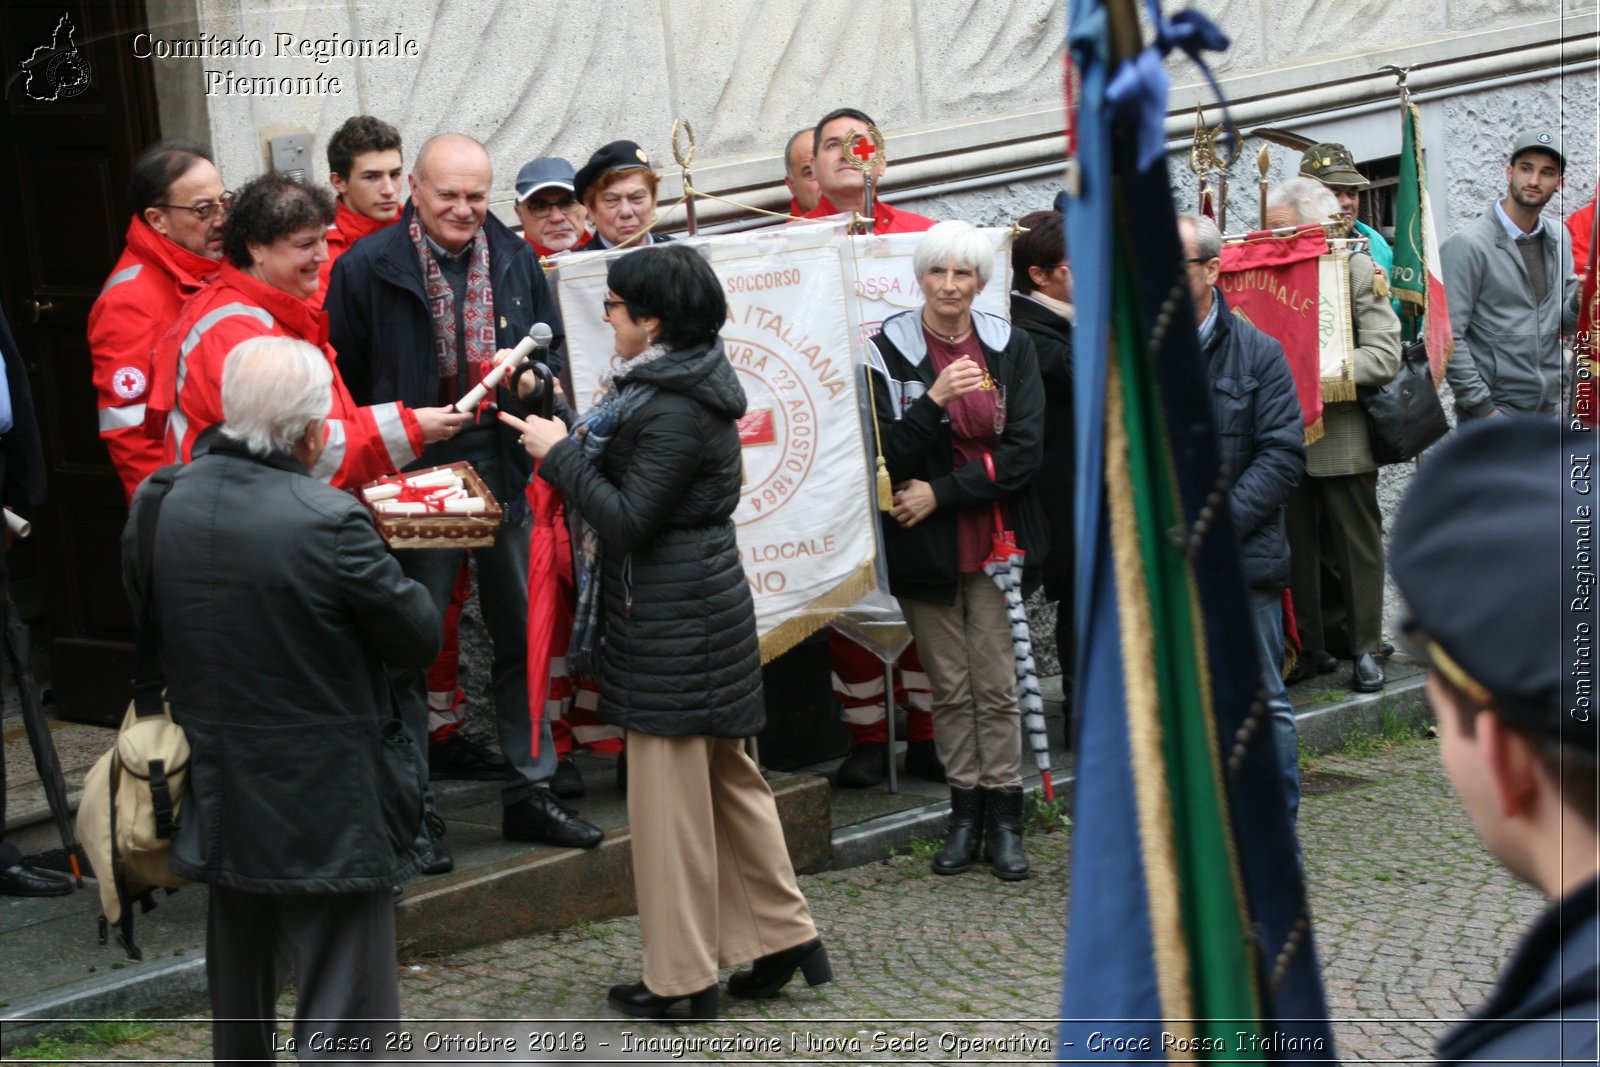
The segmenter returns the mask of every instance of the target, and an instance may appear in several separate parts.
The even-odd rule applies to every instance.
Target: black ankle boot
[[[689,1002],[688,1021],[719,1019],[719,986],[713,985],[696,993],[670,997],[655,995],[641,982],[612,986],[608,992],[608,1004],[613,1008],[631,1016],[654,1019],[666,1018],[672,1006],[685,999]]]
[[[815,986],[831,981],[833,976],[826,948],[818,937],[800,945],[761,957],[754,961],[750,969],[735,972],[728,978],[727,989],[730,996],[745,998],[773,998],[792,978],[797,969],[803,973],[808,985]]]
[[[963,872],[976,861],[982,845],[985,796],[983,789],[951,787],[951,813],[948,833],[943,845],[932,861],[932,869],[936,874],[951,875]]]
[[[996,877],[1008,881],[1025,879],[1028,875],[1029,865],[1022,843],[1022,814],[1024,793],[1020,789],[1005,790],[986,790],[986,817],[987,853],[991,859],[993,872]]]

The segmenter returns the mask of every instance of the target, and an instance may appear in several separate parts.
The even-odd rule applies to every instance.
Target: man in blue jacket
[[[493,366],[498,350],[514,347],[537,321],[550,325],[556,345],[563,339],[558,311],[530,246],[487,211],[493,171],[484,146],[462,134],[445,133],[424,143],[409,178],[411,197],[398,223],[359,242],[335,264],[326,305],[341,375],[359,404],[427,399],[425,406],[456,403]],[[473,550],[484,619],[494,650],[492,680],[498,738],[505,761],[502,831],[506,839],[569,847],[595,847],[603,833],[559,802],[549,787],[558,762],[548,720],[541,720],[538,757],[531,755],[526,636],[529,523],[523,492],[532,466],[515,433],[484,413],[454,437],[431,445],[412,467],[425,468],[461,460],[471,462],[507,515],[492,547]],[[429,588],[442,615],[463,561],[462,549],[409,549],[398,554],[405,573]],[[403,690],[422,744],[426,726],[426,672],[406,677]],[[430,873],[449,869],[448,855],[437,841]]]
[[[1294,716],[1283,679],[1283,593],[1290,575],[1286,519],[1286,502],[1304,472],[1303,417],[1282,345],[1246,321],[1231,314],[1217,282],[1220,271],[1221,232],[1210,218],[1184,215],[1179,218],[1179,230],[1211,393],[1211,405],[1221,458],[1233,477],[1228,500],[1250,603],[1254,634],[1292,823],[1299,804],[1298,749]]]
[[[1487,1001],[1467,1020],[1443,1036],[1436,1051],[1440,1062],[1595,1063],[1600,1012],[1600,817],[1600,778],[1597,774],[1596,640],[1600,619],[1595,592],[1594,432],[1567,432],[1559,421],[1526,413],[1468,423],[1431,453],[1419,470],[1394,526],[1390,557],[1393,576],[1408,608],[1405,640],[1429,667],[1425,691],[1438,723],[1441,761],[1480,837],[1505,867],[1553,901],[1524,935]]]

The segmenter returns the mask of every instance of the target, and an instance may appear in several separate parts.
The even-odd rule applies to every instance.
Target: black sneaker
[[[569,756],[559,760],[556,768],[549,782],[550,789],[559,799],[575,799],[585,796],[586,790],[582,775],[573,758]]]
[[[463,736],[458,732],[428,747],[429,780],[465,780],[498,781],[506,774],[506,765],[500,756]]]

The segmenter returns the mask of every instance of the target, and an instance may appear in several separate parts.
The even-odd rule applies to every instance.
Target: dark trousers
[[[371,1059],[385,1058],[384,1037],[397,1026],[399,1003],[393,897],[390,889],[359,893],[269,895],[212,886],[209,891],[207,930],[207,974],[213,1021],[213,1058],[218,1062],[274,1063],[274,1047],[287,1048],[291,1043],[276,1035],[275,1006],[284,979],[293,973],[297,994],[293,1041],[296,1056],[303,1061]]]
[[[1343,476],[1305,476],[1288,498],[1287,529],[1291,552],[1291,578],[1295,615],[1303,649],[1329,649],[1335,620],[1325,611],[1330,601],[1343,605],[1343,634],[1350,656],[1375,651],[1381,642],[1384,581],[1381,515],[1376,497],[1377,471]],[[1324,581],[1331,576],[1335,588],[1328,588]]]
[[[508,769],[501,797],[507,806],[531,796],[536,788],[547,787],[557,762],[548,719],[541,719],[540,756],[532,757],[527,668],[527,592],[530,525],[502,525],[493,546],[471,550],[475,561],[481,612],[493,646],[491,682],[499,744]],[[406,575],[427,587],[442,618],[465,555],[462,549],[421,549],[395,553]],[[399,680],[408,722],[419,747],[427,749],[427,670],[416,670]]]

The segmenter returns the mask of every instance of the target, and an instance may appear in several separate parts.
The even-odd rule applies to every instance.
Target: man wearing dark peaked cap
[[[1596,643],[1600,636],[1595,585],[1596,448],[1595,433],[1566,431],[1558,421],[1526,414],[1472,423],[1429,455],[1399,513],[1390,553],[1392,573],[1409,609],[1405,639],[1429,666],[1425,691],[1438,721],[1442,764],[1483,842],[1506,868],[1553,902],[1521,939],[1488,1002],[1440,1039],[1437,1052],[1441,1062],[1595,1063],[1597,1022],[1600,1017],[1600,832],[1597,827]]]

